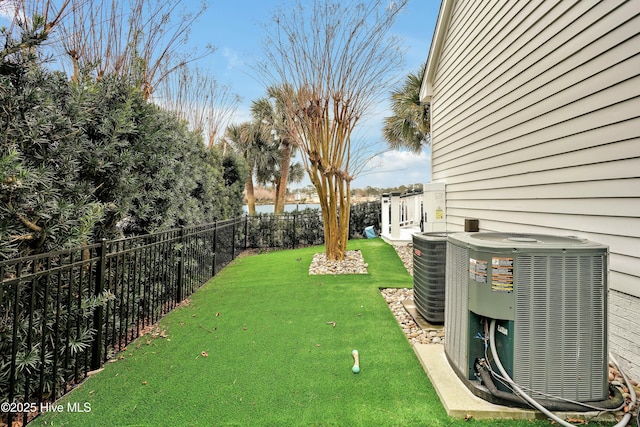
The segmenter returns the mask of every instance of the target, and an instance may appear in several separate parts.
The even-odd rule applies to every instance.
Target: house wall
[[[438,53],[432,45],[427,72],[427,81],[423,85],[431,94],[432,158],[432,181],[446,183],[447,226],[450,231],[463,230],[465,218],[479,218],[480,231],[501,231],[574,235],[608,245],[610,249],[609,348],[636,379],[640,379],[640,173],[640,0],[587,1],[549,0],[542,2],[519,1],[447,0],[450,14],[446,27],[436,35],[442,47]]]

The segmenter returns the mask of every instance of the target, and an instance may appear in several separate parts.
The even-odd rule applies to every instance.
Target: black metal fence
[[[279,248],[286,249],[320,244],[324,243],[323,219],[320,211],[316,209],[310,209],[280,215],[264,214],[248,217],[246,248]],[[380,202],[369,202],[351,206],[351,212],[349,226],[349,239],[363,237],[365,227],[372,226],[379,232],[380,226],[381,206]]]
[[[267,215],[237,218],[206,225],[174,229],[154,234],[98,243],[81,247],[0,262],[0,401],[3,405],[0,421],[12,425],[14,418],[25,423],[38,414],[42,403],[55,400],[139,336],[247,248],[293,248],[323,243],[323,222],[317,210],[281,216]],[[368,208],[379,212],[379,204],[373,203]],[[355,230],[365,226],[353,225]]]
[[[281,248],[285,249],[322,244],[324,241],[323,220],[321,214],[318,210],[307,210],[304,211],[279,215],[264,214],[248,217],[247,236],[247,248]]]
[[[357,204],[351,206],[349,228],[349,239],[355,238],[364,237],[364,230],[366,227],[373,226],[376,232],[379,234],[381,230],[381,204],[380,200],[375,202],[370,202]]]

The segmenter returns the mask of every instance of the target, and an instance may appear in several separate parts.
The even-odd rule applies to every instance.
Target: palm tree
[[[300,162],[296,162],[296,163],[291,164],[289,170],[289,182],[296,183],[301,183],[305,176],[305,170],[301,163]]]
[[[262,127],[250,122],[245,122],[239,125],[233,124],[228,126],[225,133],[225,142],[235,149],[237,153],[243,156],[248,166],[249,170],[245,186],[249,215],[255,215],[255,200],[253,179],[255,174],[261,182],[278,159],[278,154],[275,146],[265,136]]]
[[[419,100],[419,93],[424,74],[424,64],[418,73],[410,73],[406,78],[402,86],[391,93],[391,103],[392,116],[384,118],[383,135],[392,149],[406,148],[416,153],[420,152],[423,147],[429,143],[430,137],[430,118],[428,105],[421,104]]]
[[[286,97],[291,97],[291,88],[286,86],[271,86],[267,88],[267,97],[260,98],[252,103],[251,111],[255,120],[263,126],[265,134],[271,134],[275,142],[280,148],[280,163],[274,175],[276,195],[274,206],[274,214],[280,214],[284,212],[286,193],[289,180],[289,174],[291,159],[294,153],[295,145],[295,140],[291,132],[293,127],[288,123],[284,108]]]

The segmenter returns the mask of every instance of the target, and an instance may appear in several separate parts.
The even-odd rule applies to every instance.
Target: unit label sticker
[[[473,280],[477,282],[487,284],[488,266],[488,262],[486,261],[470,258],[469,263],[469,277]]]
[[[514,287],[513,269],[514,259],[509,257],[492,257],[492,276],[491,287],[493,291],[504,292],[512,292]]]

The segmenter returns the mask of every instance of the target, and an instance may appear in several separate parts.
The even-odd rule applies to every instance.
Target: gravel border
[[[412,345],[417,344],[444,344],[445,338],[445,332],[444,327],[439,327],[431,329],[424,329],[419,326],[412,315],[405,309],[405,302],[414,305],[413,294],[413,289],[409,288],[386,288],[380,291],[402,329],[405,335]],[[405,245],[393,245],[396,252],[403,263],[409,274],[413,277],[413,244]]]
[[[325,275],[329,274],[333,275],[342,274],[368,274],[367,266],[360,250],[349,250],[345,252],[345,258],[341,261],[328,261],[325,253],[318,253],[314,254],[309,270],[309,275]]]

